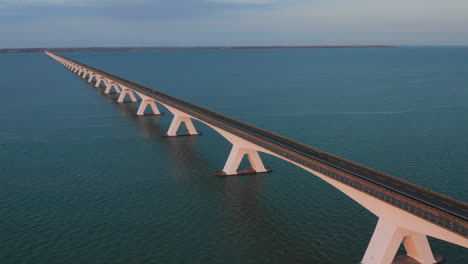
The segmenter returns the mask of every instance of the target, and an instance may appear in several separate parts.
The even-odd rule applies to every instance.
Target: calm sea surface
[[[116,104],[116,94],[105,95],[44,54],[0,54],[0,263],[345,263],[358,263],[364,254],[377,220],[375,216],[343,194],[315,176],[281,160],[263,155],[265,164],[274,169],[271,174],[222,178],[213,175],[223,167],[231,145],[207,126],[195,123],[202,137],[162,138],[171,121],[170,113],[160,116],[135,116],[138,103]],[[444,47],[403,47],[390,49],[231,50],[200,50],[61,53],[66,56],[323,150],[352,160],[465,202],[468,198],[468,48]],[[468,249],[431,238],[432,250],[442,255],[448,264],[468,263]]]

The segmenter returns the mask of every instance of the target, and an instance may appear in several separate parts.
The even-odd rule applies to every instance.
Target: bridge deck
[[[114,82],[119,83],[137,92],[175,108],[209,124],[234,134],[252,143],[271,151],[287,160],[297,163],[328,176],[372,196],[458,234],[468,238],[468,204],[434,192],[421,187],[350,161],[319,150],[234,119],[180,99],[106,72],[68,58],[54,54],[77,65],[88,69]]]

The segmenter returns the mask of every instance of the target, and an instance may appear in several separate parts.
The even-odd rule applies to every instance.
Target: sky
[[[392,45],[468,45],[468,0],[0,0],[0,48],[68,47],[169,46],[234,46],[257,45],[375,45],[379,44]]]

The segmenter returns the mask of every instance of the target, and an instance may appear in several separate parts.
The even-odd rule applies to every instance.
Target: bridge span
[[[149,105],[152,114],[161,114],[156,102],[168,109],[174,116],[166,136],[191,136],[199,134],[191,120],[198,120],[218,132],[233,145],[222,172],[217,175],[234,175],[246,173],[258,173],[270,171],[264,165],[259,154],[261,152],[278,157],[306,170],[321,178],[363,206],[379,218],[373,234],[362,260],[363,264],[391,264],[402,242],[408,256],[420,263],[427,264],[436,263],[427,238],[429,236],[453,243],[468,248],[468,204],[434,192],[421,187],[350,161],[319,150],[199,106],[71,59],[46,51],[45,53],[81,77],[91,82],[96,79],[95,87],[99,88],[102,82],[105,86],[105,93],[109,93],[113,88],[119,95],[118,102],[123,102],[128,97],[133,102],[138,102],[136,94],[142,99],[137,114],[142,116]],[[239,165],[246,154],[252,167],[247,170],[239,170]],[[176,133],[183,122],[186,126],[188,133]]]

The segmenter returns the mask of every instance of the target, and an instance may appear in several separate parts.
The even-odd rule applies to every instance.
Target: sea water
[[[164,116],[135,116],[139,103],[116,104],[117,94],[105,94],[78,77],[44,54],[0,54],[0,263],[295,263],[357,263],[362,259],[378,218],[336,189],[312,174],[274,157],[261,155],[265,165],[273,169],[272,173],[247,176],[216,177],[215,173],[223,167],[232,145],[206,125],[194,121],[196,127],[203,135],[194,137],[162,138],[172,119],[170,112],[163,108]],[[333,154],[346,158],[464,202],[468,201],[468,47],[400,47],[383,49],[183,50],[160,50],[105,52],[69,52],[60,54],[98,68]],[[443,256],[447,264],[467,263],[468,250],[462,247],[430,238],[433,251]]]

